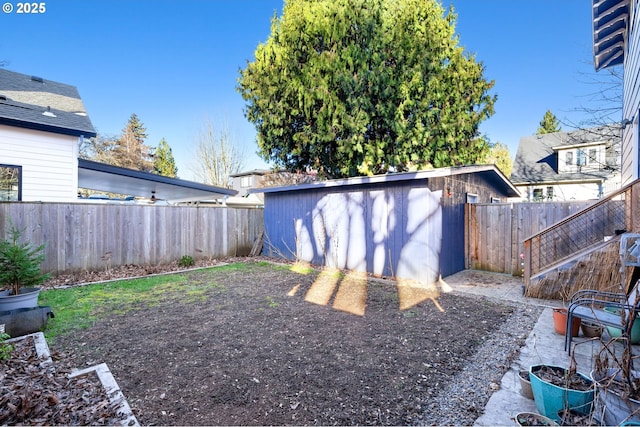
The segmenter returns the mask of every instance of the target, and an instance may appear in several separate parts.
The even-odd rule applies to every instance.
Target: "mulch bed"
[[[68,377],[73,369],[58,359],[56,365],[48,364],[41,366],[43,360],[38,358],[32,338],[29,337],[11,344],[13,349],[9,360],[0,360],[0,425],[110,425],[121,424],[123,417],[117,413],[118,407],[110,402],[99,379],[95,374],[78,376],[72,379]],[[52,354],[55,359],[60,358],[61,354]]]

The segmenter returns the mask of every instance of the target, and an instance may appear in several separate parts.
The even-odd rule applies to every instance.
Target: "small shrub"
[[[189,255],[183,255],[178,262],[179,267],[189,267],[194,266],[195,262],[193,257]]]
[[[9,359],[14,349],[14,346],[3,342],[11,337],[8,334],[4,333],[0,333],[0,361],[5,361]]]
[[[14,295],[18,295],[20,287],[32,287],[40,285],[51,276],[49,274],[43,274],[40,269],[40,265],[44,258],[43,252],[44,244],[34,248],[29,242],[20,242],[21,238],[21,231],[12,226],[8,231],[9,238],[0,242],[0,288],[10,289]]]

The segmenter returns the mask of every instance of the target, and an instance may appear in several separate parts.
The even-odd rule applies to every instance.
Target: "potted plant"
[[[595,366],[591,373],[596,389],[595,411],[600,414],[605,425],[640,425],[640,372],[633,369],[633,358],[631,346],[634,342],[634,330],[638,319],[636,310],[620,310],[621,326],[617,334],[607,341],[602,341],[601,348],[595,359]],[[635,286],[635,301],[640,301],[639,296],[640,290]],[[620,340],[623,345],[622,352],[614,347]]]
[[[636,318],[634,321],[630,330],[629,339],[630,337],[630,344],[635,345],[640,343],[640,318]],[[612,338],[616,338],[622,336],[622,328],[615,327],[606,325],[607,331]],[[621,315],[621,308],[605,307],[603,310],[614,314]]]
[[[529,370],[519,370],[518,375],[521,387],[521,394],[529,399],[533,400],[533,394],[531,386]]]
[[[0,289],[4,289],[0,294],[0,312],[25,308],[37,307],[38,296],[40,291],[39,287],[50,275],[41,272],[40,265],[44,257],[42,253],[44,245],[34,247],[28,242],[21,242],[21,231],[13,226],[8,230],[8,238],[0,242]]]
[[[566,333],[568,317],[568,309],[565,307],[558,307],[553,309],[554,330],[556,333],[564,336]],[[575,316],[572,320],[571,330],[572,336],[577,337],[579,334],[581,323],[581,319]]]
[[[548,365],[534,365],[530,367],[530,381],[536,407],[541,414],[557,422],[561,421],[558,412],[564,409],[572,409],[584,414],[590,414],[594,395],[593,380],[577,372],[573,363],[571,368],[566,368]]]
[[[598,338],[602,336],[603,330],[602,326],[592,322],[582,320],[581,325],[581,329],[585,337],[590,338]]]
[[[539,414],[531,412],[520,412],[514,418],[516,425],[521,426],[557,426],[559,424],[549,418]]]
[[[569,287],[564,287],[560,289],[559,293],[562,299],[563,305],[560,307],[553,308],[552,313],[554,324],[554,331],[558,334],[565,336],[568,326],[568,313],[567,302],[571,296]],[[574,337],[578,337],[581,325],[581,319],[577,317],[572,319],[571,334]]]

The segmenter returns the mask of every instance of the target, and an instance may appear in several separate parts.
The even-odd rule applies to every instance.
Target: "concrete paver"
[[[564,336],[554,333],[552,308],[561,305],[560,301],[532,299],[524,297],[522,291],[522,279],[508,275],[471,270],[467,270],[442,279],[454,292],[474,294],[517,304],[529,304],[545,307],[521,350],[519,356],[502,378],[500,389],[493,393],[486,405],[484,414],[477,419],[474,425],[481,426],[514,425],[514,416],[520,412],[538,412],[533,400],[527,398],[522,395],[518,375],[519,370],[528,370],[531,365],[544,364],[566,367],[570,366],[571,360],[564,348]],[[599,346],[599,341],[587,340],[583,338],[574,338],[574,350],[578,371],[588,376],[593,364],[593,355]]]

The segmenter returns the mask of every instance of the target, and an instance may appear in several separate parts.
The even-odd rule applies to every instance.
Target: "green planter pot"
[[[630,334],[630,343],[634,345],[640,343],[640,318],[636,318],[632,327]],[[616,338],[622,336],[622,328],[619,328],[610,326],[606,326],[607,331],[612,338]],[[605,307],[603,310],[614,314],[620,314],[620,309],[613,307]]]
[[[583,414],[590,414],[594,397],[594,391],[593,387],[586,391],[570,389],[566,387],[560,387],[549,382],[538,376],[538,372],[545,366],[555,370],[559,370],[564,374],[567,370],[561,367],[546,365],[534,365],[530,367],[530,380],[535,403],[539,413],[557,422],[560,422],[559,412],[564,409],[572,409]],[[577,374],[588,383],[593,385],[593,381],[589,378],[579,373]]]

